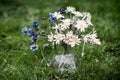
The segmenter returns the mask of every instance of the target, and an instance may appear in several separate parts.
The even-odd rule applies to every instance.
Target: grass
[[[53,1],[53,0],[46,1],[40,0],[32,1],[34,0],[24,0],[26,1],[19,0],[15,1],[15,0],[9,2],[9,0],[0,0],[0,80],[119,80],[120,78],[120,67],[119,69],[120,63],[120,30],[119,17],[120,19],[119,11],[120,3],[116,0],[99,0],[101,1],[95,0],[65,0],[61,1],[57,0]],[[28,22],[32,20],[38,20],[40,23],[40,28],[45,31],[46,35],[49,32],[48,27],[47,21],[41,21],[40,18],[44,16],[47,17],[49,12],[53,12],[57,10],[61,7],[65,7],[70,5],[76,7],[78,10],[82,12],[87,11],[91,13],[92,17],[92,24],[93,22],[95,28],[102,43],[100,46],[92,45],[89,44],[85,46],[85,56],[81,58],[81,46],[76,46],[73,50],[75,51],[75,55],[77,59],[77,69],[75,73],[66,73],[68,72],[60,73],[56,72],[52,67],[48,67],[41,54],[42,52],[48,60],[53,55],[53,51],[50,46],[46,47],[43,50],[43,45],[48,42],[46,38],[45,40],[41,39],[39,41],[39,51],[35,52],[31,52],[29,49],[29,45],[28,44],[29,38],[22,35],[21,30],[24,26],[29,26]]]

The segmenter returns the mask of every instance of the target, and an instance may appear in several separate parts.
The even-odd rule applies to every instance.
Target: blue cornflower
[[[60,7],[59,12],[62,14],[66,14],[66,13],[65,9],[61,8]]]
[[[54,23],[52,22],[56,22],[56,17],[50,17],[49,21],[50,19],[50,22]]]
[[[33,29],[31,28],[29,28],[27,34],[27,35],[31,36],[33,33]]]
[[[51,17],[56,17],[52,14],[54,13],[49,13],[50,18]]]
[[[27,35],[28,29],[29,28],[25,27],[23,28],[22,28],[21,32],[25,35]]]
[[[38,50],[38,45],[31,45],[30,48],[30,50],[34,51],[33,52]]]
[[[49,21],[53,23],[54,22],[56,22],[56,17],[51,13],[49,13],[50,18]]]
[[[32,26],[34,27],[38,27],[39,23],[38,21],[34,21],[33,23],[32,21]]]
[[[32,41],[35,42],[36,42],[36,41],[38,37],[39,36],[35,33],[33,33],[31,37]]]

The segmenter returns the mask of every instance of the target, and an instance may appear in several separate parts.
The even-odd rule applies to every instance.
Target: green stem
[[[71,18],[71,12],[70,14],[70,20]]]
[[[84,53],[85,41],[84,41],[82,50],[82,54],[84,54]]]
[[[64,54],[69,54],[69,49],[67,48],[69,48],[67,44],[63,43],[62,45],[64,49]]]
[[[46,60],[46,59],[43,53],[43,50],[41,48],[41,54],[43,58],[43,60],[47,61]]]

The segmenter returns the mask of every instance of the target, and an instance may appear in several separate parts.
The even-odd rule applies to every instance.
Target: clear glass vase
[[[66,44],[63,44],[62,46],[64,50],[63,49],[63,53],[56,55],[53,56],[52,63],[54,67],[55,70],[56,68],[56,70],[61,72],[66,71],[71,72],[75,71],[76,67],[75,58],[74,54],[71,48],[71,47]]]

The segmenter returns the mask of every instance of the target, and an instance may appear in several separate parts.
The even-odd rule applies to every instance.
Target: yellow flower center
[[[65,22],[63,23],[64,27],[67,27],[69,24]]]
[[[74,38],[72,38],[72,42],[75,43],[77,42],[77,40],[74,36]]]
[[[57,36],[56,39],[57,40],[61,40],[61,36]]]
[[[81,22],[79,25],[80,28],[83,28],[83,24]]]

